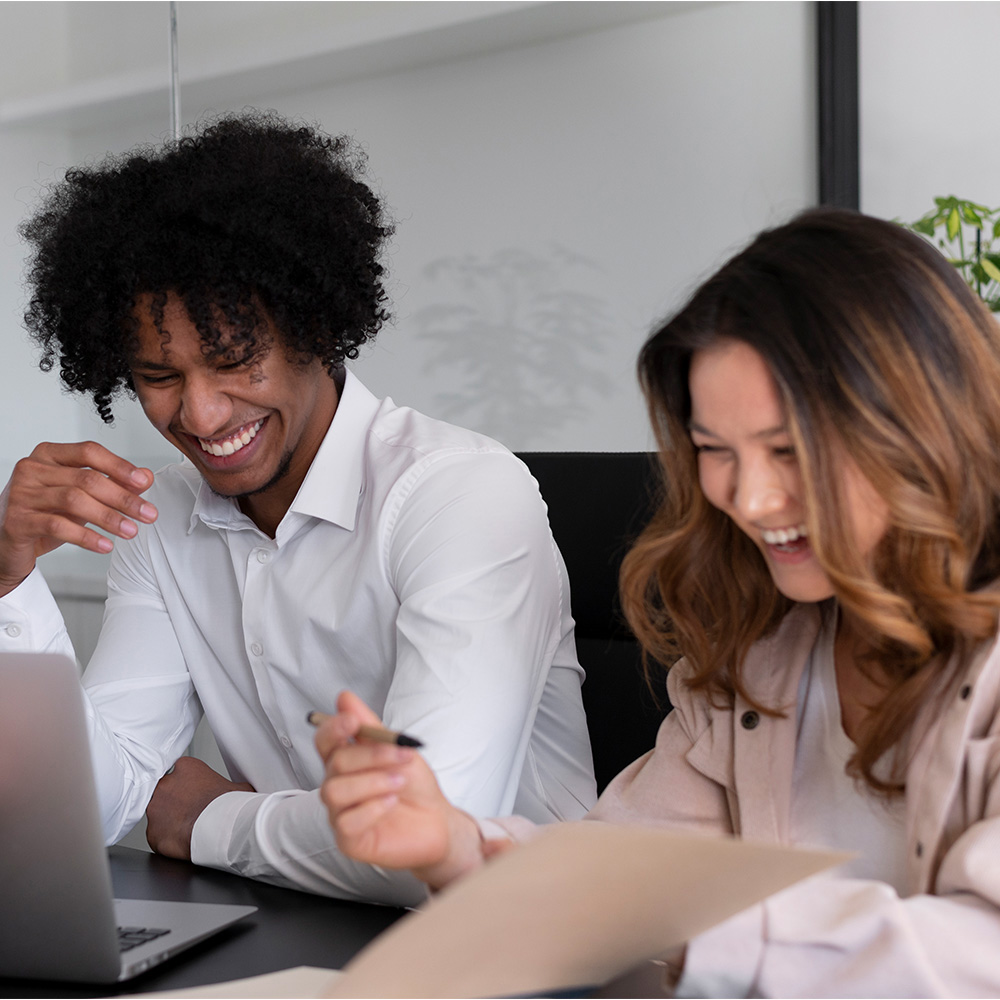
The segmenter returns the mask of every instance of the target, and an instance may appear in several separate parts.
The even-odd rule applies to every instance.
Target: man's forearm
[[[269,794],[235,792],[218,797],[205,809],[194,826],[191,844],[191,857],[193,862],[283,886],[302,889],[330,897],[400,906],[416,906],[428,899],[428,888],[410,873],[384,870],[347,859],[337,850],[327,814],[316,791],[292,790]]]

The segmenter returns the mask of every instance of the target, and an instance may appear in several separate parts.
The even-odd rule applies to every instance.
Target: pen
[[[421,748],[423,744],[421,740],[402,733],[395,732],[378,726],[362,725],[356,735],[368,740],[393,744],[404,747]],[[314,726],[319,726],[329,715],[319,711],[313,710],[307,714],[307,721]]]

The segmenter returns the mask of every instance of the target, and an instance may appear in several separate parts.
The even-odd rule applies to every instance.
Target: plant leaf
[[[961,218],[957,207],[953,207],[948,215],[947,224],[947,232],[949,240],[954,240],[960,232],[961,226]]]
[[[994,281],[1000,282],[1000,269],[995,262],[984,255],[979,262],[981,268],[990,279]]]
[[[965,221],[970,223],[981,229],[985,225],[982,216],[970,203],[966,203],[963,207],[962,212]]]

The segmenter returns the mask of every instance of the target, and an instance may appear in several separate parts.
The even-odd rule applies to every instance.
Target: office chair
[[[640,648],[622,618],[618,593],[618,574],[623,556],[653,511],[657,471],[655,455],[644,453],[529,452],[519,454],[538,483],[547,506],[551,529],[567,565],[579,660],[586,673],[583,694],[599,791],[625,766],[653,747],[657,728],[670,707],[664,684],[658,682],[656,699],[650,691],[642,674]]]

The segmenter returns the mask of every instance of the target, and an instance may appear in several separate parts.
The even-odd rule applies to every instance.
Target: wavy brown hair
[[[859,732],[851,771],[880,793],[901,792],[904,762],[898,753],[888,780],[876,778],[872,767],[889,749],[902,746],[922,706],[960,678],[975,647],[996,634],[1000,595],[980,588],[1000,576],[1000,327],[937,249],[898,226],[851,212],[815,209],[762,234],[697,290],[680,312],[651,335],[639,355],[639,374],[657,441],[662,473],[662,504],[624,561],[621,579],[624,614],[650,657],[667,664],[683,654],[693,669],[690,682],[719,704],[732,704],[735,693],[771,714],[779,707],[756,703],[741,670],[749,647],[776,628],[794,603],[779,593],[755,544],[703,497],[688,427],[691,407],[688,376],[692,355],[725,337],[745,342],[763,357],[775,381],[801,468],[810,541],[841,606],[858,625],[867,651],[862,666],[886,691]],[[889,507],[889,528],[869,558],[856,553],[839,474],[845,452]]]

